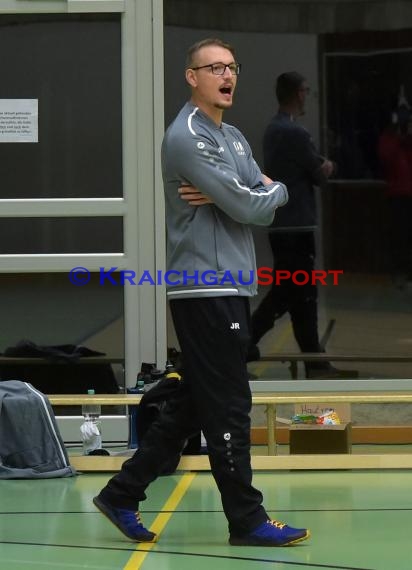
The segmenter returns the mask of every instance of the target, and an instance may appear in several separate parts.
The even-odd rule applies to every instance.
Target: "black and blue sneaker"
[[[239,536],[231,534],[229,538],[229,544],[236,546],[288,546],[305,540],[310,537],[310,531],[307,529],[297,529],[275,520],[268,520],[260,525],[253,531],[245,535]]]
[[[141,520],[139,511],[135,511],[121,508],[114,507],[103,501],[101,497],[99,496],[93,498],[93,503],[124,535],[133,540],[139,542],[155,542],[157,538],[157,535],[145,528]]]

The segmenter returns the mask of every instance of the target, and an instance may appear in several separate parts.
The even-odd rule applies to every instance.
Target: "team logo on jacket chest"
[[[233,145],[236,151],[239,156],[243,156],[245,155],[245,151],[243,145],[238,141],[233,141]]]

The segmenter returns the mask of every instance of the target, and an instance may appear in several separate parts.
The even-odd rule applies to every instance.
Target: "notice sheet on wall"
[[[38,99],[0,99],[0,143],[38,143]]]

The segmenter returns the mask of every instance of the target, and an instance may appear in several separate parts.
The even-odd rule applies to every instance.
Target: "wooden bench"
[[[289,363],[289,368],[292,379],[298,379],[298,362],[356,362],[363,363],[367,362],[384,363],[412,363],[412,356],[402,355],[376,355],[354,354],[349,354],[313,353],[275,353],[261,356],[258,362],[274,362]]]
[[[384,454],[362,455],[351,454],[339,455],[276,455],[276,406],[283,404],[304,404],[321,402],[333,404],[340,403],[360,403],[365,404],[388,403],[412,403],[412,380],[378,380],[368,381],[334,380],[328,381],[309,380],[305,381],[251,381],[253,405],[262,405],[266,406],[268,438],[268,455],[252,456],[252,468],[257,469],[341,469],[412,468],[412,454]],[[137,405],[142,396],[133,394],[102,394],[93,396],[83,395],[48,395],[51,405],[81,405],[90,401],[102,405]],[[80,456],[70,455],[72,466],[81,471],[118,471],[126,457],[118,456]],[[178,469],[189,470],[210,470],[208,456],[183,456]]]

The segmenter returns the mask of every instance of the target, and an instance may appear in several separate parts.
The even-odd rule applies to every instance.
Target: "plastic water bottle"
[[[136,389],[135,393],[140,394],[144,394],[145,392],[145,383],[144,379],[138,379],[136,385]]]
[[[83,455],[89,455],[97,450],[102,448],[101,423],[100,417],[101,413],[101,406],[91,403],[82,405],[82,412],[84,419],[84,421],[80,428],[83,442]],[[86,392],[91,396],[95,394],[95,390],[91,389]]]

